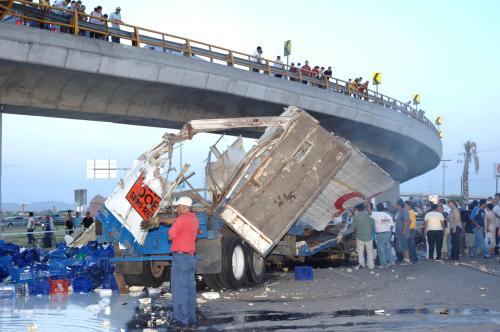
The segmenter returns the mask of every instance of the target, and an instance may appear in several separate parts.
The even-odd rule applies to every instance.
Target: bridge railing
[[[105,39],[113,37],[128,41],[132,46],[150,48],[161,51],[207,61],[280,78],[347,95],[380,105],[421,121],[436,132],[434,124],[415,108],[396,99],[369,89],[359,90],[350,88],[349,82],[332,77],[320,76],[315,76],[310,72],[303,72],[301,68],[288,66],[268,59],[255,59],[253,55],[199,41],[125,23],[119,23],[120,29],[112,27],[112,21],[71,10],[42,5],[24,0],[0,0],[0,22],[6,14],[17,17],[27,23],[35,22],[39,25],[55,28],[75,35],[92,34],[98,38]]]

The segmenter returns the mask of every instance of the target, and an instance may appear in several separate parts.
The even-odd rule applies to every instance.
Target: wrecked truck
[[[284,258],[295,259],[314,255],[339,245],[348,229],[348,224],[339,217],[348,209],[387,190],[395,184],[390,176],[348,142],[321,127],[318,121],[303,110],[290,106],[279,116],[202,120],[193,120],[184,125],[178,133],[166,133],[158,145],[142,155],[106,201],[96,218],[103,227],[98,232],[101,241],[114,242],[116,272],[121,274],[126,284],[157,287],[169,278],[171,259],[170,242],[167,235],[169,227],[164,225],[151,229],[140,229],[141,221],[169,211],[170,204],[175,197],[188,196],[195,202],[193,209],[201,223],[197,243],[197,270],[208,287],[215,289],[230,289],[260,283],[264,277],[266,260],[277,262]],[[189,181],[192,175],[187,164],[178,172],[172,165],[172,151],[182,141],[194,139],[195,134],[220,132],[239,128],[266,128],[249,152],[244,151],[241,137],[221,153],[215,144],[209,149],[205,170],[205,188],[194,188]],[[209,197],[205,198],[201,192],[209,192]]]

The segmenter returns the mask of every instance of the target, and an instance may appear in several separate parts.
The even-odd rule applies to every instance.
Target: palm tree
[[[469,166],[472,160],[474,160],[475,172],[479,171],[479,159],[477,153],[477,146],[475,142],[469,140],[464,143],[464,158],[463,181],[463,199],[465,203],[468,199],[469,193]]]

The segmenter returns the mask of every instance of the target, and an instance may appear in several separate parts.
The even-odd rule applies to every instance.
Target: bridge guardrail
[[[95,17],[84,13],[56,7],[43,5],[23,0],[0,0],[0,21],[7,15],[15,16],[27,22],[35,21],[39,24],[46,24],[66,28],[70,34],[79,35],[82,31],[101,35],[105,37],[116,37],[130,41],[134,47],[148,46],[160,48],[165,52],[174,52],[189,57],[198,57],[211,62],[246,70],[255,70],[269,76],[280,75],[285,78],[298,83],[305,83],[312,86],[351,96],[392,109],[422,122],[437,133],[437,129],[431,121],[415,108],[396,99],[369,89],[364,92],[351,90],[347,81],[331,77],[316,78],[296,67],[296,73],[290,71],[291,66],[277,63],[272,60],[262,58],[259,63],[255,61],[253,55],[199,41],[124,23],[120,23],[120,30],[110,27],[112,21],[102,18]],[[102,22],[102,24],[88,22],[91,18]],[[81,21],[82,17],[86,17],[88,21]]]

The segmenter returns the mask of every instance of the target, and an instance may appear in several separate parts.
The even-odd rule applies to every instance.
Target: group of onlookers
[[[116,29],[120,28],[119,24],[123,24],[121,17],[121,7],[116,7],[115,11],[110,14],[104,14],[102,6],[96,6],[88,15],[86,12],[86,7],[80,0],[76,1],[64,0],[55,0],[52,4],[47,0],[39,0],[39,4],[42,5],[42,19],[45,12],[51,12],[63,16],[69,17],[71,21],[74,12],[77,13],[78,22],[87,22],[102,26],[107,26],[107,20],[111,21],[111,28]],[[36,25],[41,28],[73,34],[75,31],[71,28],[63,25],[49,24],[33,22],[29,22],[29,25]],[[80,29],[77,34],[103,40],[109,40],[107,34],[100,33],[99,31],[88,31],[85,29]],[[120,38],[115,36],[111,36],[111,42],[120,43]]]
[[[29,212],[29,216],[26,227],[28,242],[28,246],[33,246],[38,245],[33,233],[35,232],[37,225],[40,225],[44,234],[42,241],[42,246],[49,249],[52,245],[55,230],[53,218],[48,213],[42,218],[43,222],[38,224],[35,220],[33,212]],[[65,216],[64,227],[65,225],[65,233],[69,235],[73,235],[75,231],[80,232],[90,227],[95,222],[88,210],[83,219],[80,215],[80,212],[76,211],[74,218],[70,209]]]
[[[379,203],[375,212],[371,203],[358,205],[353,209],[351,222],[356,235],[356,244],[359,264],[359,268],[367,267],[373,270],[375,259],[374,243],[376,246],[378,259],[381,267],[387,267],[394,264],[405,265],[414,264],[418,262],[416,243],[416,238],[420,231],[423,232],[423,239],[426,245],[426,259],[440,261],[444,259],[458,260],[461,254],[467,254],[474,258],[480,254],[486,259],[494,254],[498,256],[498,249],[500,233],[500,192],[493,198],[476,200],[469,204],[468,209],[461,208],[455,200],[440,199],[436,204],[431,203],[423,208],[419,206],[412,200],[398,200],[394,206],[389,206]],[[417,226],[417,212],[423,216],[424,223]]]

